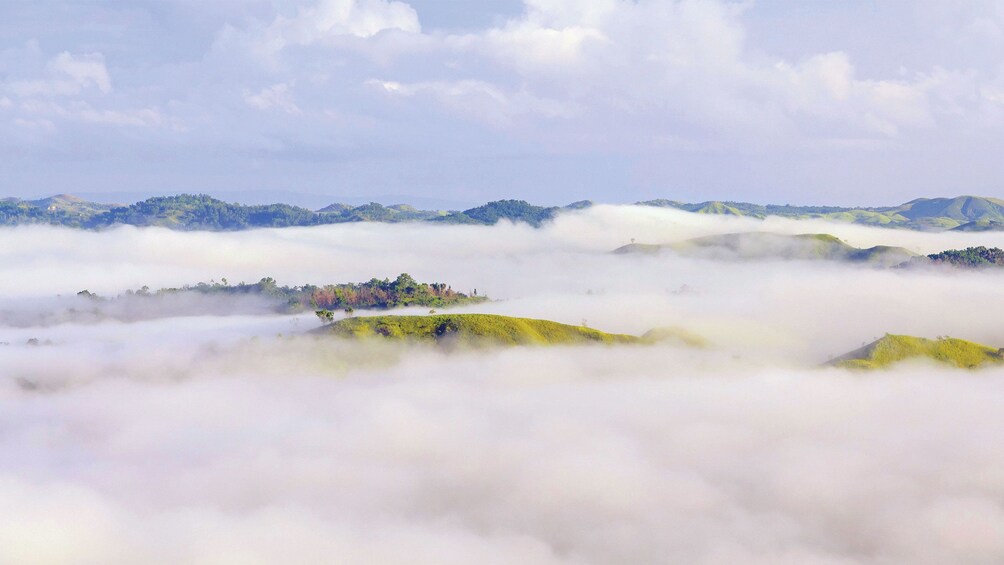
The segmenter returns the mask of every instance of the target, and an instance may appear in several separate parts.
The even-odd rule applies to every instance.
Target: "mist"
[[[921,254],[975,245],[1004,246],[1004,233],[925,233],[820,222],[714,217],[654,208],[599,206],[564,215],[541,229],[504,223],[492,227],[369,223],[224,233],[122,227],[96,233],[34,226],[0,229],[0,509],[0,562],[207,563],[482,563],[998,563],[1004,556],[1004,396],[1004,369],[965,371],[912,362],[875,374],[823,367],[824,362],[888,332],[931,337],[947,335],[1004,347],[1002,275],[994,272],[886,269],[824,261],[721,261],[673,255],[614,255],[626,243],[672,243],[699,236],[739,232],[830,233],[855,246],[899,245]],[[450,310],[542,318],[631,335],[664,326],[681,327],[709,341],[706,349],[674,345],[533,348],[453,352],[410,344],[348,342],[310,332],[319,325],[312,313],[282,314],[260,302],[213,296],[135,297],[107,303],[90,316],[81,289],[109,297],[146,285],[152,289],[223,279],[252,282],[268,276],[288,285],[358,282],[401,274],[492,297],[492,302]]]

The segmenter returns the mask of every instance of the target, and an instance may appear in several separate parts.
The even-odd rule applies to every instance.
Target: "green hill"
[[[1004,250],[997,248],[987,248],[982,246],[959,250],[955,249],[943,251],[939,253],[927,255],[926,257],[919,257],[914,260],[915,264],[924,264],[945,265],[954,267],[967,268],[1004,267]]]
[[[982,225],[996,226],[1004,221],[1004,200],[994,198],[970,196],[961,196],[952,198],[921,198],[896,206],[865,208],[822,206],[763,205],[745,202],[713,201],[698,203],[688,203],[665,199],[650,200],[636,203],[644,206],[669,207],[691,212],[706,214],[736,215],[757,218],[776,216],[798,219],[819,219],[867,225],[937,231],[952,229],[976,222],[971,229],[978,231]]]
[[[346,318],[323,327],[316,331],[341,337],[362,339],[379,338],[400,341],[411,341],[464,346],[496,346],[646,343],[652,341],[629,335],[611,334],[581,326],[573,326],[545,320],[511,317],[487,314],[448,314],[423,316],[383,316]]]
[[[386,206],[376,203],[353,206],[335,203],[315,211],[287,204],[247,205],[222,201],[204,194],[183,194],[150,198],[130,205],[109,205],[87,201],[71,195],[63,194],[36,200],[0,198],[0,225],[47,224],[90,229],[98,229],[114,225],[157,226],[180,230],[237,230],[266,227],[308,226],[352,222],[431,222],[455,224],[493,225],[502,220],[525,223],[540,228],[560,214],[591,207],[593,202],[584,200],[561,207],[538,206],[522,200],[498,200],[461,211],[420,210],[406,205]],[[962,231],[984,231],[1004,228],[1004,200],[971,196],[917,199],[897,206],[870,208],[778,205],[716,200],[692,203],[661,199],[638,202],[638,205],[673,208],[698,214],[740,216],[761,219],[772,216],[800,219],[818,219],[867,225],[935,231],[954,229]]]
[[[952,231],[973,232],[998,231],[1004,231],[1004,221],[998,221],[986,219],[982,219],[962,224],[952,229]]]
[[[445,216],[446,212],[419,210],[411,206],[401,204],[389,206],[384,206],[378,203],[371,203],[354,207],[342,204],[332,204],[317,211],[318,214],[322,215],[325,223],[358,222],[383,222],[390,223],[427,220]]]
[[[902,247],[878,246],[867,248],[856,248],[829,234],[800,234],[794,235],[763,232],[745,232],[701,237],[670,244],[630,244],[614,250],[619,254],[642,253],[657,253],[664,250],[671,251],[684,256],[726,260],[766,260],[771,259],[794,260],[825,260],[872,264],[878,266],[895,266],[906,262],[917,255]]]
[[[460,212],[456,212],[432,220],[445,223],[493,225],[502,220],[508,220],[514,222],[524,222],[535,227],[539,227],[545,222],[551,220],[560,208],[536,206],[522,200],[499,200]],[[583,201],[573,205],[579,207],[587,207]]]
[[[1004,222],[1004,200],[992,198],[969,196],[961,196],[953,198],[916,199],[888,210],[914,221],[941,218],[953,220],[958,224],[982,220]]]
[[[936,362],[963,368],[976,368],[986,365],[1004,363],[1004,348],[999,349],[980,344],[959,339],[945,337],[934,340],[910,336],[888,334],[878,340],[859,349],[846,354],[829,362],[833,366],[856,369],[876,369],[887,368],[898,362],[910,359],[928,359]]]

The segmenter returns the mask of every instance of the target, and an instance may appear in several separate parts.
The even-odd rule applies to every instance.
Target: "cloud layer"
[[[0,508],[0,561],[44,563],[97,562],[326,563],[334,556],[348,563],[614,563],[635,562],[848,564],[997,562],[1004,558],[1003,456],[1004,372],[994,369],[973,373],[917,364],[870,376],[817,366],[883,331],[965,337],[1004,346],[999,274],[884,271],[805,262],[722,262],[679,258],[615,256],[608,251],[632,237],[653,243],[746,229],[833,231],[859,245],[895,242],[926,251],[976,242],[975,234],[931,234],[794,222],[759,223],[655,209],[601,207],[564,216],[546,228],[359,224],[233,233],[188,233],[126,228],[94,233],[35,227],[0,230],[0,312]],[[317,324],[312,315],[219,315],[226,303],[154,311],[139,321],[41,325],[9,324],[9,309],[43,312],[55,307],[51,294],[87,289],[107,294],[145,284],[155,287],[215,278],[325,283],[393,276],[402,271],[500,298],[482,311],[542,317],[635,334],[655,326],[680,325],[711,340],[705,351],[672,346],[527,349],[449,354],[420,347],[346,343],[303,335]]]

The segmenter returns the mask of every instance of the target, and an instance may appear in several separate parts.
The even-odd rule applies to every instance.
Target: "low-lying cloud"
[[[784,233],[831,232],[857,246],[894,243],[922,252],[1004,241],[995,234],[930,234],[823,224],[721,219],[653,209],[602,207],[566,216],[540,230],[510,225],[483,227],[369,224],[229,233],[188,233],[126,228],[95,233],[35,227],[0,230],[0,343],[0,562],[159,562],[548,563],[994,563],[1004,559],[1003,455],[1004,370],[956,371],[916,363],[873,375],[819,367],[822,362],[888,331],[932,337],[947,334],[1003,346],[1001,274],[873,269],[836,263],[796,261],[723,262],[673,256],[619,256],[608,252],[628,242],[665,243],[697,236],[757,229]],[[710,340],[708,350],[668,345],[453,352],[395,344],[356,344],[305,334],[318,325],[312,314],[282,315],[268,309],[227,312],[227,302],[158,303],[156,298],[134,298],[126,316],[46,318],[84,288],[104,295],[222,278],[251,281],[270,275],[285,284],[352,282],[402,273],[498,298],[468,310],[545,318],[633,334],[658,326],[681,326]]]

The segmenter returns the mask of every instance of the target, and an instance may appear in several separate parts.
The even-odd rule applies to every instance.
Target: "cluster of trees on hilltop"
[[[500,200],[446,216],[437,220],[449,223],[460,223],[494,225],[503,219],[515,222],[524,222],[532,226],[536,227],[553,218],[560,208],[536,206],[522,200]]]
[[[402,273],[394,281],[373,279],[365,283],[329,285],[311,289],[307,304],[313,307],[322,309],[353,308],[390,308],[403,306],[443,307],[453,305],[483,301],[484,297],[471,296],[455,291],[444,283],[419,283],[406,273]]]
[[[974,268],[993,266],[1004,266],[1004,250],[996,247],[990,248],[983,246],[971,247],[961,250],[947,250],[939,253],[928,255],[927,258],[930,262],[937,264],[945,264],[959,267]]]
[[[488,299],[483,296],[469,295],[456,291],[444,283],[420,283],[405,272],[393,280],[374,278],[367,282],[342,284],[290,286],[279,285],[272,277],[266,277],[255,283],[242,283],[231,285],[226,279],[175,288],[166,288],[154,291],[144,287],[136,291],[130,291],[126,295],[153,296],[191,292],[233,296],[252,295],[274,300],[281,309],[288,311],[301,311],[308,309],[384,309],[409,306],[437,308],[482,302]],[[77,295],[95,299],[101,299],[85,289]]]

